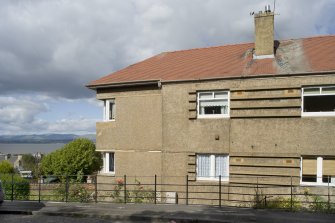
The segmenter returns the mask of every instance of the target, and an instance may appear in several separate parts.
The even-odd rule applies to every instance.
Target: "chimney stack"
[[[274,14],[270,9],[270,5],[266,6],[265,5],[265,10],[264,12],[260,11],[260,12],[255,14],[254,16],[255,28],[255,46],[254,59],[274,58]]]

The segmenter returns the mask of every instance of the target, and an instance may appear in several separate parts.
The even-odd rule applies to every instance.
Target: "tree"
[[[66,175],[70,176],[79,175],[88,175],[101,169],[103,163],[101,153],[95,151],[95,146],[93,142],[87,139],[76,139],[63,147],[49,154],[42,159],[41,166],[42,173],[46,175]]]
[[[22,155],[22,166],[24,170],[29,170],[34,171],[37,165],[37,161],[35,157],[31,154],[26,154]]]
[[[23,156],[22,154],[22,159],[21,159],[23,170],[28,170],[32,171],[33,176],[38,176],[39,174],[39,158],[34,156],[31,154],[24,154]]]
[[[6,160],[2,161],[0,163],[0,173],[5,174],[11,174],[15,172],[14,169],[13,165],[8,161]]]

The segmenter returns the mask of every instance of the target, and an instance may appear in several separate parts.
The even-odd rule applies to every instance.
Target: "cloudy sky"
[[[80,134],[95,133],[95,122],[102,119],[101,103],[95,99],[95,92],[84,87],[86,83],[161,52],[211,46],[247,42],[253,42],[253,19],[249,12],[263,10],[265,5],[270,4],[273,10],[273,0],[236,0],[232,1],[214,0],[65,0],[0,0],[0,135],[9,134],[75,133]],[[276,0],[275,39],[299,38],[320,35],[335,34],[335,0]]]

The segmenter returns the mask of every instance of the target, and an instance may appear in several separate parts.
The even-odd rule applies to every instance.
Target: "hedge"
[[[0,179],[2,183],[6,201],[7,200],[12,200],[10,199],[17,200],[29,200],[30,189],[30,185],[28,180],[21,177],[20,175],[16,174],[0,174]]]

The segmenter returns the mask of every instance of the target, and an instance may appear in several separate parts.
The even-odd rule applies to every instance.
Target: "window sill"
[[[219,182],[219,178],[211,178],[201,177],[197,177],[196,180],[199,181],[204,181],[215,182]],[[229,181],[229,177],[221,177],[221,182],[227,182]]]
[[[198,117],[196,118],[201,119],[227,119],[231,117],[228,115],[198,115]]]
[[[103,172],[99,173],[99,175],[104,176],[115,176],[115,172]]]
[[[300,115],[303,117],[328,117],[335,116],[335,112],[304,112]]]
[[[328,183],[324,183],[310,182],[301,182],[300,185],[305,186],[328,186]],[[335,183],[329,183],[329,186],[335,186]]]

